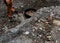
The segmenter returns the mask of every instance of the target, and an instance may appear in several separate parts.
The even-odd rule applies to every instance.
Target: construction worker
[[[12,17],[12,12],[16,11],[15,10],[12,6],[13,0],[4,0],[4,4],[5,3],[7,7],[8,15],[9,19],[13,18]]]

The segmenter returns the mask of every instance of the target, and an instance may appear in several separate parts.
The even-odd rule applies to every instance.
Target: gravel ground
[[[3,34],[0,36],[0,43],[15,43],[16,42],[16,43],[19,43],[20,42],[20,43],[28,43],[27,41],[28,41],[28,38],[30,40],[30,43],[57,43],[58,40],[58,43],[59,43],[60,38],[59,37],[60,35],[59,35],[59,32],[60,30],[59,29],[60,27],[53,24],[52,24],[54,19],[57,19],[60,20],[59,16],[60,14],[59,14],[60,12],[59,12],[60,10],[59,9],[60,9],[60,6],[51,6],[51,7],[45,7],[38,10],[37,11],[36,13],[34,13],[34,16],[32,16],[32,17],[21,22],[18,26],[15,27],[15,28],[11,28],[11,29],[9,29]],[[51,21],[48,21],[49,19],[47,19],[50,16],[53,17],[52,22]],[[26,40],[23,41],[19,41],[19,40],[21,40],[21,38],[23,39],[25,39],[24,37],[26,37]],[[24,36],[24,37],[21,37],[21,35]],[[56,14],[58,14],[56,15]],[[56,28],[56,27],[58,27]],[[56,31],[58,31],[56,32]],[[9,37],[7,38],[7,37]],[[48,23],[47,22],[48,22]],[[46,24],[47,23],[47,24]],[[57,33],[58,33],[58,34]],[[18,41],[18,42],[17,42]]]
[[[5,7],[6,7],[3,2],[4,1],[0,0],[1,4],[0,5],[1,5],[0,10],[1,8],[0,12],[2,12],[0,18],[1,18],[0,21],[0,27],[2,27],[2,29],[0,29],[1,30],[0,35],[0,43],[59,43],[60,41],[60,34],[59,36],[60,32],[60,29],[59,31],[60,27],[60,26],[58,26],[54,24],[53,25],[53,20],[58,19],[56,20],[60,20],[60,6],[50,6],[52,5],[50,4],[47,4],[51,7],[43,7],[46,6],[47,3],[46,2],[42,4],[39,6],[39,5],[41,1],[42,0],[39,0],[39,2],[36,0],[37,2],[37,7],[34,5],[36,4],[35,0],[27,0],[29,1],[25,0],[21,0],[17,1],[18,0],[14,1],[14,3],[13,7],[17,8],[19,11],[18,15],[15,15],[16,18],[14,19],[17,21],[18,18],[19,20],[18,22],[15,22],[13,24],[8,21],[8,18],[6,17],[5,16],[7,12]],[[35,12],[33,17],[32,15],[32,17],[28,19],[24,19],[24,17],[25,16],[21,15],[20,11],[22,10],[26,10],[24,9],[28,8],[30,7],[34,8],[34,6],[37,10],[38,9],[36,13]],[[5,26],[9,26],[10,24],[12,26],[13,25],[13,29],[11,26],[11,29],[9,29]],[[58,5],[57,4],[59,5],[59,3],[56,3],[54,1],[56,0],[52,1],[55,3],[51,3],[54,5]],[[49,21],[49,16],[52,17],[54,18]],[[22,23],[20,20],[23,20]],[[44,8],[39,8],[42,7]],[[4,21],[3,23],[1,22]],[[7,21],[7,25],[6,23]],[[2,6],[3,5],[5,6]]]

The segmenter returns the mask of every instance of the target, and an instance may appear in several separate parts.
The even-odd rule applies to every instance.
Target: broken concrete
[[[15,40],[16,37],[19,37],[21,35],[25,36],[33,40],[33,39],[35,40],[36,39],[36,40],[38,39],[41,40],[41,39],[38,38],[38,37],[41,37],[42,33],[45,33],[45,34],[50,34],[50,33],[46,33],[46,31],[44,30],[44,27],[46,24],[44,23],[46,21],[46,19],[49,15],[51,15],[51,12],[54,12],[55,8],[59,9],[57,7],[59,7],[59,6],[55,7],[53,5],[52,7],[45,7],[38,10],[36,13],[34,13],[34,16],[31,17],[32,17],[21,22],[19,25],[16,26],[16,27],[9,29],[3,34],[0,37],[0,43],[8,43],[9,42],[10,43],[10,42],[12,40],[12,41]],[[27,35],[23,34],[24,32],[29,31],[30,34]],[[47,25],[50,26],[51,29],[52,29],[51,31],[55,32],[53,30],[55,29],[52,27],[53,24],[52,25]],[[53,39],[54,41],[53,42],[55,42],[56,39],[57,37],[56,37],[55,40],[54,40],[54,38]],[[40,31],[43,30],[43,32],[41,33]],[[16,40],[18,40],[19,41],[20,39],[18,40],[18,38]],[[42,43],[44,42],[41,41]],[[55,18],[55,16],[53,16]],[[37,30],[36,32],[35,30]],[[39,35],[37,36],[37,34]],[[34,31],[35,31],[35,34]],[[44,16],[44,15],[46,15]],[[37,32],[37,34],[36,33]],[[51,34],[51,35],[53,35]],[[44,40],[46,40],[44,39]],[[39,43],[39,41],[38,42]],[[55,14],[54,14],[55,15]],[[42,20],[42,21],[41,21]],[[45,25],[44,25],[45,24]],[[52,28],[53,28],[53,29]],[[40,30],[39,29],[40,29]],[[38,31],[39,30],[39,31]],[[50,30],[49,30],[50,31]],[[56,30],[55,30],[56,31]],[[40,34],[41,33],[41,34]],[[31,35],[30,35],[31,34]],[[56,34],[55,34],[56,35]],[[54,36],[54,35],[53,36]],[[34,36],[34,37],[33,36]],[[36,38],[37,37],[37,38]],[[34,39],[35,38],[35,39]]]

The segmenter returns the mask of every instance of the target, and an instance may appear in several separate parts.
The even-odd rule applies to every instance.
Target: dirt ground
[[[9,22],[9,20],[7,16],[7,11],[5,10],[7,10],[5,5],[3,1],[1,0],[0,0],[1,4],[0,2],[0,43],[59,43],[60,41],[60,25],[56,25],[60,23],[56,23],[59,22],[60,22],[60,5],[59,7],[60,3],[60,2],[55,0],[51,1],[39,0],[12,0],[14,1],[13,6],[14,7],[15,7],[18,12],[17,14],[13,14],[14,18],[12,19],[16,21],[12,22]],[[28,8],[34,8],[38,10],[32,14],[34,15],[32,17],[28,19],[29,18],[26,19],[23,14],[24,14],[24,11]],[[55,20],[57,21],[54,21]]]

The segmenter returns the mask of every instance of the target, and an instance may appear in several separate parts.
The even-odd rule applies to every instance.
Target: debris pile
[[[32,40],[32,43],[48,43],[49,42],[49,43],[55,43],[57,38],[56,35],[57,28],[56,27],[60,27],[53,23],[54,22],[54,20],[58,19],[59,20],[59,9],[60,9],[60,6],[51,6],[51,7],[45,7],[38,10],[38,9],[36,13],[34,13],[34,15],[31,18],[23,20],[21,23],[15,27],[10,29],[8,29],[8,31],[5,33],[1,35],[1,37],[0,37],[0,42],[7,43],[10,42],[16,39],[17,40],[18,39],[18,41],[21,39],[17,38],[16,37],[24,38],[20,36],[24,36],[24,37],[27,37],[27,39],[31,39]],[[58,10],[57,12],[56,10]],[[56,14],[58,14],[56,15]],[[56,16],[57,16],[57,17]],[[18,43],[18,42],[17,42]],[[26,43],[27,43],[27,42]]]

